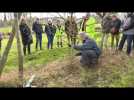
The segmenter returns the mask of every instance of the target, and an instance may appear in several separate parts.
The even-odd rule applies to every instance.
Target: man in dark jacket
[[[30,29],[27,24],[26,25],[25,19],[22,19],[19,27],[20,29],[22,39],[23,47],[24,55],[26,55],[26,47],[28,50],[28,54],[32,53],[31,52],[30,47],[31,43],[33,43],[33,41]]]
[[[39,22],[39,18],[38,17],[34,23],[33,24],[32,30],[33,28],[33,30],[36,34],[36,51],[38,48],[38,42],[40,45],[40,51],[42,48],[42,34],[43,30],[42,26]]]
[[[134,14],[132,13],[128,13],[126,18],[123,24],[123,33],[122,38],[119,45],[119,50],[121,51],[123,48],[125,42],[127,39],[127,49],[126,53],[129,55],[130,55],[132,46],[132,42],[134,38]]]
[[[119,32],[121,25],[121,20],[115,15],[112,16],[111,27],[111,33],[112,37],[111,42],[111,46],[113,49],[114,42],[114,38],[116,38],[116,48],[117,50],[119,39]]]
[[[99,56],[100,56],[101,52],[100,48],[98,47],[95,41],[89,38],[86,34],[87,33],[80,33],[80,36],[83,42],[83,44],[82,45],[74,46],[73,48],[79,51],[81,51],[75,55],[80,56],[81,56],[81,60],[80,61],[83,66],[89,66],[87,67],[94,66],[96,64],[97,64]]]
[[[52,20],[48,20],[48,23],[45,27],[45,32],[47,36],[48,41],[47,46],[48,49],[50,49],[50,46],[52,50],[53,48],[53,42],[56,31],[56,27],[52,24]]]

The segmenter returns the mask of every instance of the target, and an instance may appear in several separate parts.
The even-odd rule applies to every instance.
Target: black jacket
[[[45,33],[48,35],[55,35],[56,31],[56,27],[53,25],[46,25],[45,28]]]
[[[112,21],[110,17],[108,16],[104,18],[102,24],[102,29],[104,33],[110,33],[111,27],[111,21]]]
[[[98,57],[100,56],[101,52],[100,48],[99,48],[94,40],[90,39],[88,37],[84,40],[86,41],[83,41],[83,45],[80,45],[74,46],[74,49],[81,51],[82,54],[86,52],[84,51],[92,50],[96,53]]]
[[[111,27],[116,29],[119,30],[121,25],[121,20],[117,18],[116,20],[111,22]]]
[[[35,22],[33,24],[32,30],[37,34],[41,34],[43,31],[42,25]]]
[[[27,24],[20,24],[20,26],[19,26],[21,34],[22,40],[23,45],[31,44],[33,41],[30,29]]]

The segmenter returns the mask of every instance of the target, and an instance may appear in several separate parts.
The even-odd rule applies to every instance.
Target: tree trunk
[[[1,76],[3,69],[5,66],[9,52],[12,45],[15,34],[15,27],[13,26],[12,30],[12,34],[11,34],[6,47],[2,56],[0,60],[0,76]]]
[[[19,72],[19,77],[21,84],[22,87],[23,85],[23,54],[21,42],[20,35],[19,26],[19,22],[21,15],[21,13],[16,13],[14,14],[15,18],[15,28],[16,34],[17,44],[18,54],[18,58]]]

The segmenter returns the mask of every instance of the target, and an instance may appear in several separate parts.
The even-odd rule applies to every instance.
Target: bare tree
[[[12,29],[12,34],[10,34],[10,37],[8,41],[7,45],[2,56],[0,60],[0,76],[1,76],[3,69],[5,66],[9,52],[11,48],[14,38],[15,34],[15,24],[13,24]]]
[[[23,55],[21,41],[20,37],[19,24],[20,18],[22,14],[23,13],[14,13],[15,21],[15,27],[17,42],[18,55],[18,59],[19,73],[19,77],[20,81],[22,84],[21,85],[23,86]]]

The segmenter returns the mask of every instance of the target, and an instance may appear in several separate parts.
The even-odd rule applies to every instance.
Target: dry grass
[[[36,69],[28,70],[25,71],[25,79],[27,79],[31,76],[31,72],[32,74],[36,74],[36,77],[32,84],[38,87],[114,87],[122,86],[122,83],[121,83],[124,76],[128,74],[133,68],[132,57],[129,57],[122,52],[113,54],[109,52],[111,50],[106,50],[102,55],[99,60],[99,61],[98,65],[91,68],[82,68],[79,62],[80,57],[74,57],[74,59],[73,59],[70,57],[65,58],[61,60],[57,60],[48,64],[44,66],[40,66],[40,69]],[[4,84],[11,82],[16,82],[12,80],[16,80],[18,75],[16,72],[18,71],[14,71],[7,74],[4,74],[1,79],[1,82],[5,82]]]

